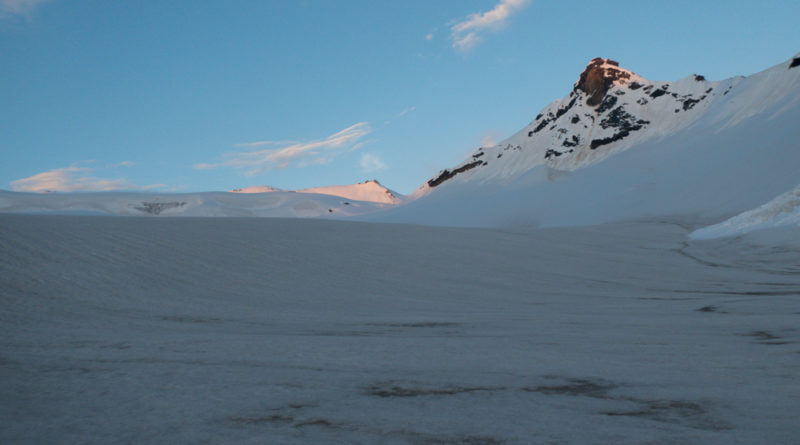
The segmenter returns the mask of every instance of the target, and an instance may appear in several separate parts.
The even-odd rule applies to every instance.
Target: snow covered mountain
[[[800,54],[790,60],[751,76],[712,81],[697,73],[674,82],[650,81],[626,69],[613,60],[597,58],[589,63],[568,95],[548,105],[525,128],[495,146],[478,148],[467,160],[434,176],[414,193],[420,198],[406,206],[370,217],[374,220],[468,226],[490,226],[525,223],[555,226],[589,224],[635,217],[674,215],[690,216],[702,222],[715,222],[757,206],[800,183],[800,125]]]
[[[327,194],[278,191],[267,193],[245,193],[211,192],[172,194],[104,192],[100,193],[30,193],[0,191],[0,212],[15,213],[86,214],[133,216],[209,216],[260,217],[343,218],[378,211],[391,205],[377,202],[357,201]]]
[[[378,211],[402,202],[404,196],[385,188],[376,179],[353,185],[321,187],[295,191],[287,191],[267,186],[256,186],[225,192],[213,192],[170,194],[107,192],[99,193],[27,193],[0,191],[0,212],[27,213],[95,214],[133,216],[216,216],[330,218],[344,218]]]
[[[800,184],[800,53],[789,60],[752,76],[710,81],[695,73],[675,82],[651,81],[624,68],[611,59],[594,58],[578,77],[569,94],[545,107],[526,127],[497,145],[479,148],[459,165],[439,172],[408,197],[395,193],[374,180],[357,184],[286,191],[264,186],[237,189],[232,193],[148,194],[136,193],[33,194],[0,191],[0,212],[31,213],[91,213],[125,215],[328,217],[384,222],[479,227],[516,225],[573,226],[641,218],[677,219],[695,228],[716,224],[743,213],[742,219],[732,221],[739,227],[768,227],[778,224],[763,218],[780,216],[785,224],[785,212],[764,211],[760,206]],[[754,214],[745,212],[759,208],[758,224],[741,223]]]
[[[294,191],[300,193],[318,194],[342,197],[346,199],[353,200],[386,204],[399,204],[403,202],[404,196],[385,187],[374,179],[356,184],[317,187],[299,190]],[[255,193],[278,192],[283,190],[267,186],[254,186],[232,190],[232,192],[243,193]]]

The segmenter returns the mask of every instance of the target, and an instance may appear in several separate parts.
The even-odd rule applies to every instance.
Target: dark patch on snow
[[[410,322],[406,323],[367,323],[368,326],[390,327],[411,328],[433,328],[452,327],[459,326],[461,323],[453,322]]]
[[[637,100],[637,103],[640,105],[644,105],[648,103],[648,102],[645,98],[641,98]]]
[[[771,345],[781,345],[788,344],[788,341],[781,341],[781,337],[778,336],[768,331],[754,331],[742,335],[751,337],[755,337],[760,344]]]
[[[294,422],[294,417],[288,415],[276,414],[264,416],[234,417],[229,417],[227,420],[231,422],[249,425],[272,424],[290,424]]]
[[[447,180],[450,179],[460,173],[467,171],[476,167],[480,165],[485,165],[486,163],[479,161],[474,161],[453,170],[443,170],[437,178],[432,179],[427,182],[430,187],[435,187]]]
[[[560,157],[563,153],[559,151],[551,149],[547,149],[547,150],[544,156],[545,159],[549,159],[549,158],[554,156],[556,157]]]
[[[182,316],[163,316],[160,320],[166,321],[182,323],[211,323],[223,321],[219,318],[209,317]]]
[[[537,115],[535,119],[535,120],[539,120],[543,115],[541,113]]]
[[[482,151],[481,151],[477,153],[472,155],[472,158],[476,159],[484,155],[485,153]]]
[[[305,427],[313,426],[332,427],[334,426],[333,422],[323,418],[316,418],[295,423],[294,426],[298,428]]]
[[[580,143],[580,137],[577,135],[572,135],[570,140],[566,139],[562,142],[562,146],[567,147],[574,147],[579,145]]]
[[[792,61],[789,66],[789,69],[799,66],[800,66],[800,57],[794,57]]]
[[[497,157],[498,159],[502,157],[502,153],[498,153]]]
[[[705,94],[707,94],[711,92],[712,90],[713,92],[713,87],[708,88],[705,92]]]
[[[619,128],[619,131],[608,137],[597,139],[593,139],[589,146],[593,150],[598,147],[609,144],[624,138],[630,135],[632,131],[638,131],[651,122],[643,119],[637,120],[632,114],[625,112],[621,105],[616,108],[604,119],[600,122],[600,126],[604,128]]]
[[[613,94],[617,96],[621,96],[626,94],[624,90],[618,90],[613,93]]]
[[[636,90],[642,88],[643,86],[643,85],[637,82],[633,82],[627,87],[632,90]]]
[[[554,385],[542,385],[534,387],[526,387],[520,388],[524,391],[531,392],[536,392],[544,394],[555,395],[582,396],[596,398],[608,398],[608,392],[619,386],[604,381],[584,379],[568,379],[564,384]]]
[[[661,401],[652,401],[645,403],[639,408],[633,410],[621,411],[608,411],[603,413],[608,416],[619,416],[643,418],[654,421],[665,423],[684,425],[694,429],[715,431],[728,430],[732,428],[730,425],[723,421],[714,419],[706,408],[698,403],[682,400],[665,400]]]
[[[528,133],[529,137],[533,134],[539,132],[549,124],[549,120],[545,120],[541,122],[540,122],[532,131]]]
[[[691,109],[698,103],[703,100],[706,96],[704,96],[706,95],[702,96],[698,99],[686,99],[683,103],[683,110],[686,111]]]
[[[555,119],[557,119],[561,116],[565,114],[568,110],[572,108],[572,107],[575,103],[577,99],[578,98],[573,98],[566,106],[557,110],[555,115]]]
[[[425,396],[448,396],[476,392],[505,390],[507,387],[489,387],[485,386],[463,387],[455,386],[451,387],[437,388],[411,387],[397,385],[390,383],[380,383],[366,388],[365,390],[368,395],[384,398],[392,398],[397,397],[401,398]]]
[[[571,123],[574,124],[580,122],[580,118],[579,115],[575,114],[571,119]]]
[[[149,214],[158,215],[162,212],[169,209],[181,207],[187,204],[184,202],[165,202],[161,203],[157,202],[142,202],[142,206],[134,207],[135,209]]]
[[[636,120],[636,117],[625,111],[624,106],[619,106],[612,111],[600,122],[600,126],[604,129],[611,128],[618,128],[629,131],[635,131],[641,129],[643,125],[649,124],[650,122],[642,119]]]
[[[666,87],[662,87],[664,88],[653,91],[650,95],[651,98],[656,98],[665,95],[667,92]]]
[[[717,306],[709,305],[707,306],[702,307],[698,309],[697,310],[697,311],[702,312],[717,312],[718,310]]]
[[[705,81],[705,77],[703,75],[699,75],[695,74],[694,76],[694,80],[697,81]]]
[[[596,109],[597,113],[602,113],[614,107],[618,100],[616,96],[610,95],[606,95],[599,107]]]

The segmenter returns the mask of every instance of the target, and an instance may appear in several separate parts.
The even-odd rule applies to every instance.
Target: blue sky
[[[427,1],[163,1],[0,0],[0,188],[23,190],[145,190],[161,192],[226,190],[258,184],[290,189],[353,183],[375,178],[401,193],[409,193],[439,170],[455,165],[477,146],[498,141],[523,127],[548,103],[567,94],[589,59],[605,56],[650,80],[676,80],[696,72],[712,80],[759,72],[800,52],[800,1],[673,1],[669,2],[492,0]]]

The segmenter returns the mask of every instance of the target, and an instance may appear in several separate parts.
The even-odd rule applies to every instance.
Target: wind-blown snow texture
[[[518,223],[535,223],[545,226],[585,225],[632,218],[679,215],[714,223],[759,205],[797,185],[800,174],[800,68],[791,68],[791,60],[754,75],[712,82],[696,74],[675,82],[650,82],[605,59],[597,59],[589,65],[569,95],[547,106],[528,126],[496,146],[479,148],[462,163],[433,177],[415,193],[421,197],[410,204],[361,219],[395,222],[466,226],[500,226]],[[611,80],[605,84],[595,81],[599,74]],[[604,95],[597,95],[598,86],[608,87]],[[591,98],[602,97],[591,105]]]
[[[268,193],[121,194],[0,194],[0,280],[0,443],[442,443],[709,444],[794,443],[800,435],[800,328],[800,227],[796,226],[800,159],[800,69],[787,62],[750,77],[710,83],[698,75],[673,83],[651,82],[600,58],[581,75],[570,96],[547,107],[531,125],[498,146],[481,148],[463,163],[432,178],[407,205],[354,201],[347,197],[261,189]],[[169,216],[248,216],[335,217],[498,228],[450,228],[295,219],[173,218]],[[147,216],[126,218],[7,214],[41,212],[84,213]],[[387,196],[377,183],[358,188],[361,199]],[[324,192],[351,193],[334,187]]]
[[[0,215],[0,443],[442,443],[709,444],[794,443],[799,435],[800,341],[796,315],[800,312],[800,250],[752,236],[710,241],[687,241],[688,228],[666,222],[641,222],[578,228],[494,230],[363,224],[333,221],[237,218],[105,218],[78,216]]]

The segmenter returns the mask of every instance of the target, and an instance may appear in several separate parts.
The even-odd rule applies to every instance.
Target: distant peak
[[[620,67],[618,62],[610,59],[598,58],[593,58],[581,74],[578,81],[575,85],[574,90],[579,90],[585,92],[589,97],[586,103],[591,106],[595,106],[601,103],[609,88],[615,84],[626,84],[640,77],[630,71]]]

